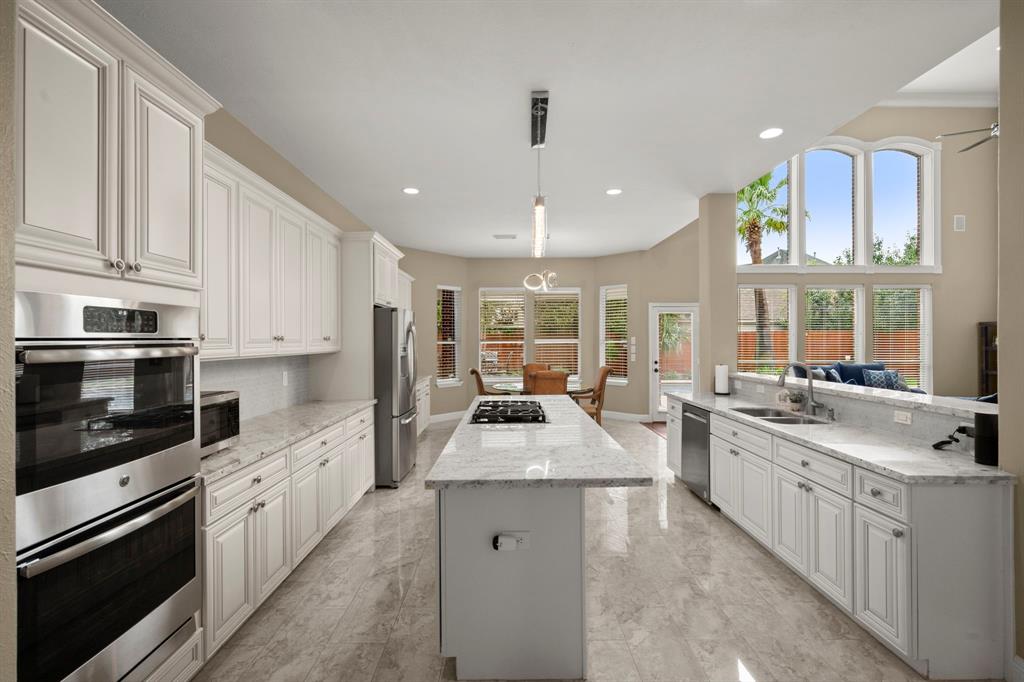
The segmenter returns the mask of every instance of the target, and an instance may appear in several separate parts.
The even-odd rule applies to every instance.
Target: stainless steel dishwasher
[[[684,405],[680,421],[682,438],[681,451],[681,479],[688,489],[709,505],[711,504],[710,489],[710,435],[709,412],[689,405]]]

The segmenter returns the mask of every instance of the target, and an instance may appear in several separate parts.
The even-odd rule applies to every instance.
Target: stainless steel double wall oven
[[[197,627],[194,615],[201,606],[198,497],[199,450],[198,308],[75,296],[20,292],[16,294],[16,531],[18,582],[18,672],[22,680],[101,679],[143,679],[192,635]]]

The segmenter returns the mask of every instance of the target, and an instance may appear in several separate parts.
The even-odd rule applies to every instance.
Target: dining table
[[[499,382],[489,385],[493,390],[509,393],[522,393],[524,389],[522,381],[512,381],[508,382]],[[573,393],[582,392],[590,388],[584,389],[580,381],[570,379],[567,384],[567,393]]]

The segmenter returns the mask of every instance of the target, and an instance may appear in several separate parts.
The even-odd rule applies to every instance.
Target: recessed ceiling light
[[[405,194],[410,195],[415,195],[419,194],[420,190],[414,187],[407,187],[402,190]]]
[[[619,188],[610,188],[606,190],[606,194],[610,196],[616,196],[622,194],[623,190]]]
[[[759,134],[760,139],[772,139],[778,137],[783,133],[783,129],[774,127],[763,130]]]

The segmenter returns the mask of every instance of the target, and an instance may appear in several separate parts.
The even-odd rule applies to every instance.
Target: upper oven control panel
[[[117,334],[134,333],[150,333],[155,334],[158,330],[158,320],[156,311],[136,309],[92,306],[83,306],[83,331],[90,333]]]

